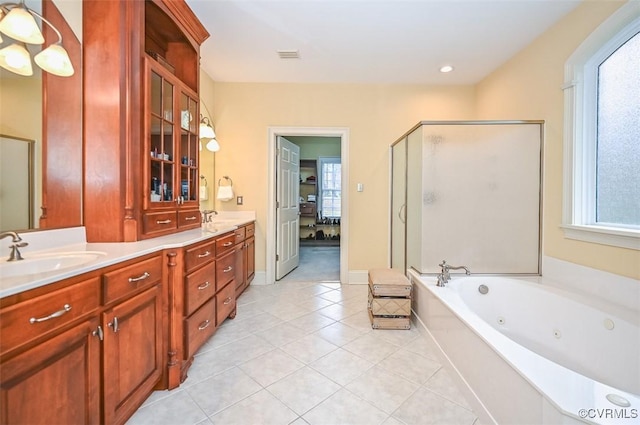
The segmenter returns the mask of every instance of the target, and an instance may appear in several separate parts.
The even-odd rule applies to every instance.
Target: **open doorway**
[[[341,138],[336,136],[284,136],[283,138],[299,148],[299,166],[297,195],[298,215],[298,239],[296,240],[299,256],[298,266],[292,270],[288,270],[286,275],[280,275],[278,257],[276,268],[276,279],[284,282],[291,281],[340,281],[340,249],[342,209],[342,189]],[[285,236],[276,229],[276,239]]]
[[[277,198],[282,188],[278,186],[278,178],[284,181],[280,173],[280,159],[278,155],[279,140],[286,139],[288,143],[293,143],[301,148],[297,185],[295,190],[300,221],[296,225],[300,264],[283,279],[310,280],[329,280],[347,283],[348,268],[347,261],[348,231],[348,193],[346,189],[348,180],[348,130],[343,128],[293,128],[269,128],[269,139],[270,160],[269,167],[269,205],[267,221],[267,246],[266,283],[275,283],[278,277],[279,243],[282,239],[290,237],[291,230],[282,236],[278,223],[280,213]],[[327,179],[321,181],[323,173]]]

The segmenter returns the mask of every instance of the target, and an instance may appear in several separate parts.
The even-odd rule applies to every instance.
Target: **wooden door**
[[[276,280],[280,279],[297,267],[299,263],[299,225],[300,221],[299,210],[299,170],[300,166],[299,147],[278,135],[278,161],[276,207],[276,239],[277,243],[276,268]]]
[[[92,334],[98,328],[98,318],[92,318],[2,363],[0,370],[0,424],[95,424],[100,422],[100,341],[98,336]]]
[[[113,424],[120,424],[125,422],[145,400],[161,377],[162,369],[162,303],[160,286],[155,286],[138,295],[113,307],[103,313],[103,325],[105,329],[103,359],[104,423]]]
[[[235,278],[236,286],[236,297],[245,289],[246,281],[245,253],[246,250],[245,240],[235,245],[235,268],[236,274]]]
[[[248,286],[253,279],[255,275],[255,237],[251,237],[246,239],[246,245],[244,253],[245,255],[245,265],[246,269],[245,273],[246,279],[246,285]]]

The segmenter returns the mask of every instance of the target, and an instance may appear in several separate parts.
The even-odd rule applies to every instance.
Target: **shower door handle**
[[[403,224],[406,224],[406,204],[402,204],[399,210],[398,215],[398,216],[400,220]]]

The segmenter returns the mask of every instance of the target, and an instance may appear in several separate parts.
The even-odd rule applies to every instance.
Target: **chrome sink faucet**
[[[465,266],[452,266],[448,264],[443,260],[441,264],[437,265],[441,268],[441,273],[437,275],[437,286],[444,287],[446,283],[450,280],[450,270],[455,270],[464,269],[466,275],[470,275],[471,273],[469,269]]]
[[[214,210],[204,210],[201,212],[202,218],[202,223],[208,223],[212,222],[213,218],[214,215],[218,215],[218,212]]]
[[[0,233],[0,239],[7,237],[12,237],[13,244],[8,246],[12,249],[9,257],[7,261],[15,261],[24,260],[18,248],[29,246],[27,242],[23,242],[21,237],[15,232],[10,231]]]

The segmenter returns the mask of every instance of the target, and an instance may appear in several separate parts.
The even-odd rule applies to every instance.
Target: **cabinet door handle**
[[[113,332],[116,333],[118,332],[119,328],[118,318],[116,317],[114,317],[113,321],[109,323],[108,322],[108,326],[112,328]]]
[[[50,320],[51,319],[59,317],[71,310],[71,306],[69,304],[65,304],[62,309],[51,314],[47,316],[39,318],[31,317],[29,320],[30,323],[33,324]]]
[[[199,290],[203,290],[209,287],[210,285],[209,281],[207,281],[201,284],[196,288]]]
[[[223,245],[223,247],[227,247],[233,245],[233,242],[225,242]]]
[[[190,216],[192,217],[187,217],[186,216],[185,221],[192,221],[197,219],[197,217],[196,216]]]
[[[207,319],[198,326],[198,330],[203,330],[207,328],[210,324],[210,320],[208,319]]]
[[[137,277],[131,277],[128,279],[129,283],[132,283],[147,279],[148,278],[150,277],[150,273],[146,272],[143,273],[143,274]]]
[[[209,251],[207,251],[201,254],[198,254],[198,258],[204,258],[210,255],[212,253]]]
[[[223,303],[224,305],[228,305],[232,300],[232,299],[233,298],[229,297],[225,299]]]
[[[172,220],[171,219],[168,219],[164,220],[158,220],[157,219],[156,224],[168,224],[172,222]]]
[[[231,266],[229,266],[222,271],[225,273],[229,272],[233,270],[233,267]]]
[[[103,341],[104,339],[104,334],[102,329],[101,326],[98,326],[96,330],[92,332],[92,335],[98,337],[100,341]]]

